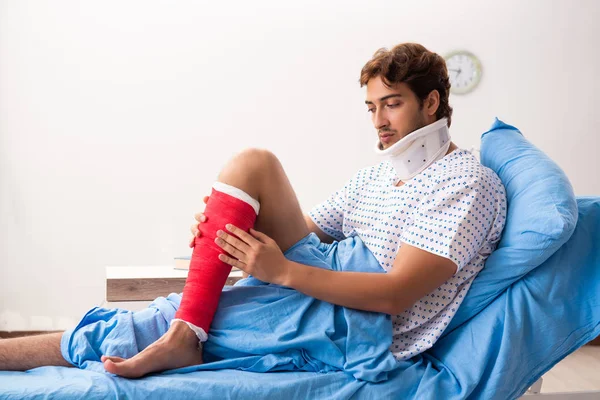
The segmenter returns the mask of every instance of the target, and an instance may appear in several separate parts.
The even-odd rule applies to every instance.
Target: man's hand
[[[219,259],[228,264],[236,267],[262,281],[277,284],[284,284],[289,264],[275,240],[264,234],[253,229],[248,233],[239,228],[229,224],[225,227],[234,235],[231,235],[223,231],[219,230],[215,242],[231,256],[220,254]]]
[[[207,217],[201,212],[194,214],[195,221],[199,222],[193,224],[190,229],[192,236],[190,239],[189,243],[189,247],[192,248],[195,246],[195,238],[201,236],[201,232],[199,229],[199,224],[207,221]],[[209,196],[204,196],[203,200],[206,205],[209,199]]]

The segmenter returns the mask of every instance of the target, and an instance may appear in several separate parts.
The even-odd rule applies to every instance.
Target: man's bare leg
[[[249,149],[235,156],[223,169],[218,177],[218,181],[241,189],[260,202],[260,211],[255,224],[255,229],[266,234],[275,240],[283,252],[309,233],[296,195],[278,159],[267,150]],[[106,370],[124,377],[136,378],[152,372],[178,368],[202,363],[201,352],[198,348],[198,341],[196,336],[186,324],[177,321],[164,336],[137,355],[127,360],[116,357],[101,357]]]
[[[51,333],[17,338],[5,339],[0,339],[0,371],[6,370],[21,371],[43,366],[63,366],[68,367],[72,366],[63,357],[60,350],[60,342],[62,337],[62,333]]]

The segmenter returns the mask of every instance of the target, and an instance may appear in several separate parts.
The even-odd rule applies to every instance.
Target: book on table
[[[180,270],[189,270],[189,265],[191,260],[191,256],[185,256],[181,257],[174,257],[174,268]]]

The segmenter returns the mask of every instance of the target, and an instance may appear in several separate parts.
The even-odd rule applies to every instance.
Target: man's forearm
[[[295,289],[309,296],[341,306],[368,311],[373,311],[391,314],[395,313],[404,306],[399,304],[401,300],[399,295],[400,290],[394,281],[387,273],[343,272],[327,270],[298,263],[288,260],[286,279],[284,285]]]

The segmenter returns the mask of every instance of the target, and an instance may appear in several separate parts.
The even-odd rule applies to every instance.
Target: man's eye
[[[376,110],[374,108],[370,108],[369,110],[368,108],[368,112],[372,113],[373,112]]]
[[[392,104],[387,104],[386,106],[389,108],[393,108],[400,105],[400,103],[394,103]]]

